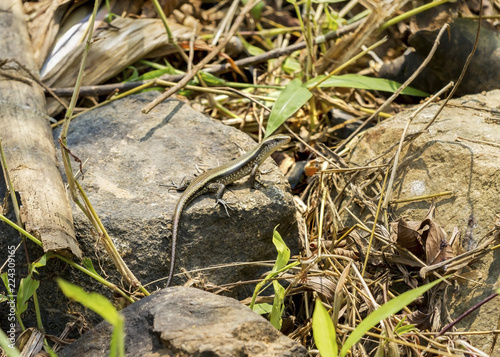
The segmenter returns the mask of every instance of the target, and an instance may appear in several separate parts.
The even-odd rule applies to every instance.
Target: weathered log
[[[55,251],[62,254],[81,257],[81,253],[75,238],[71,209],[61,176],[57,166],[56,154],[51,131],[46,115],[45,100],[42,88],[34,80],[27,80],[30,76],[21,67],[25,68],[33,75],[38,76],[38,71],[34,62],[32,49],[23,17],[21,0],[2,0],[0,7],[0,52],[1,60],[8,60],[0,69],[0,133],[6,157],[7,169],[14,187],[20,197],[20,216],[26,230],[43,241],[43,251]]]

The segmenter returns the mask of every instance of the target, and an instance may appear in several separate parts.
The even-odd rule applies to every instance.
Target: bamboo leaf
[[[265,137],[269,136],[292,115],[297,111],[312,97],[312,93],[305,87],[299,79],[294,79],[281,91],[272,109],[266,130]]]
[[[380,321],[389,317],[396,313],[412,302],[424,293],[442,281],[445,278],[441,278],[423,286],[410,290],[389,301],[374,311],[364,319],[350,335],[343,345],[340,353],[340,357],[346,356],[350,348],[362,338],[366,332],[379,323]]]
[[[394,93],[399,88],[401,84],[395,81],[379,78],[365,76],[354,74],[344,74],[346,75],[332,76],[320,84],[319,85],[320,88],[332,87],[351,88],[382,91]],[[408,87],[403,90],[401,94],[403,94],[421,97],[427,97],[429,94],[411,87]],[[319,76],[310,80],[305,84],[307,88],[312,87],[325,76]]]

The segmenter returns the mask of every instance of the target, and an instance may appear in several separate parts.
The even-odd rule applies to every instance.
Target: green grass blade
[[[273,132],[306,103],[312,97],[312,93],[305,87],[299,79],[294,79],[280,93],[272,109],[268,122],[266,130],[265,137],[270,136]]]
[[[393,81],[381,78],[370,77],[356,74],[344,74],[346,75],[332,76],[319,85],[320,88],[330,87],[353,88],[371,90],[375,90],[394,93],[401,85],[399,82]],[[403,94],[420,97],[426,97],[430,94],[411,87],[407,87],[400,93]],[[319,76],[310,80],[305,84],[308,88],[313,86],[325,76]]]
[[[379,323],[380,321],[389,317],[396,313],[412,302],[424,293],[441,282],[445,278],[442,278],[415,289],[410,290],[389,301],[374,311],[363,320],[350,335],[342,347],[340,354],[340,357],[346,356],[350,348],[362,338],[366,332]]]
[[[312,321],[312,326],[315,343],[319,350],[322,357],[338,357],[338,348],[336,338],[336,333],[334,325],[328,312],[321,302],[320,298],[316,298]]]

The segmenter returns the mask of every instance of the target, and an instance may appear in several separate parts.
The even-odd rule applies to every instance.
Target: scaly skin
[[[228,205],[222,198],[226,185],[230,184],[250,174],[253,186],[257,179],[256,175],[259,167],[273,152],[290,141],[289,135],[275,135],[266,139],[252,150],[248,152],[239,158],[213,169],[207,171],[193,179],[183,193],[177,203],[173,217],[172,240],[172,250],[171,255],[170,270],[166,287],[170,285],[174,273],[176,253],[176,245],[181,215],[185,208],[197,197],[209,191],[217,191],[216,196],[216,203],[222,204],[227,211]]]

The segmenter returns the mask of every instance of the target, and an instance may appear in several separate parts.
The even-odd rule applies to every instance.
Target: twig
[[[430,61],[434,54],[437,49],[440,40],[446,29],[449,29],[449,24],[445,24],[441,29],[438,34],[433,46],[430,51],[426,58],[419,67],[398,89],[393,95],[389,98],[362,124],[345,140],[339,145],[335,151],[337,153],[342,150],[349,141],[353,138],[366,126],[381,112],[390,104],[394,101],[394,100],[402,91],[405,88],[422,72],[425,67]]]
[[[392,196],[392,187],[394,182],[398,164],[399,160],[400,153],[401,153],[408,129],[412,121],[418,114],[438,97],[445,91],[449,89],[453,84],[453,82],[451,82],[435,94],[412,113],[409,118],[403,132],[401,136],[400,142],[394,158],[394,161],[390,179],[389,180],[386,193],[382,207],[383,209],[387,209]]]
[[[500,147],[500,144],[487,141],[480,140],[467,138],[459,136],[456,139],[456,141],[467,141],[480,144],[488,145],[496,147]]]
[[[148,113],[155,107],[187,84],[203,67],[222,51],[229,41],[234,35],[242,22],[247,13],[254,7],[258,0],[250,0],[243,8],[240,13],[235,20],[235,22],[222,42],[216,47],[202,60],[175,86],[171,88],[162,94],[146,106],[142,111],[144,113]]]
[[[116,91],[127,91],[154,81],[155,80],[146,80],[142,81],[88,86],[82,86],[79,93],[80,96],[96,96],[107,95]],[[301,42],[296,44],[282,48],[278,48],[267,52],[263,54],[242,59],[235,61],[234,65],[238,67],[253,65],[260,63],[306,48],[306,42]],[[338,30],[329,32],[325,35],[316,37],[314,43],[317,44],[323,43],[329,40],[335,39],[345,34],[355,30],[361,24],[363,20],[361,20],[341,28]],[[203,70],[205,73],[218,74],[229,71],[232,67],[230,63],[212,66]],[[72,86],[67,88],[52,88],[52,92],[62,97],[72,96],[74,89]],[[166,75],[159,78],[166,81],[176,82],[182,79],[186,75]]]
[[[489,296],[473,306],[460,315],[459,317],[452,322],[445,326],[436,336],[437,337],[442,335],[445,333],[459,322],[464,318],[468,316],[472,312],[476,310],[487,302],[499,295],[495,292]]]

